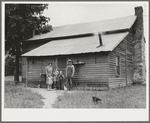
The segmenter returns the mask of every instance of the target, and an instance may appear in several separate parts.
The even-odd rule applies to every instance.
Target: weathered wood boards
[[[25,82],[32,83],[37,83],[40,79],[40,73],[45,73],[45,67],[46,67],[48,63],[52,63],[54,67],[54,68],[58,67],[58,58],[61,57],[65,57],[67,62],[67,59],[72,59],[73,62],[80,61],[84,62],[84,64],[75,64],[75,69],[74,82],[78,85],[83,85],[88,86],[95,85],[99,85],[103,86],[104,85],[111,88],[116,87],[127,86],[127,85],[132,83],[133,73],[133,65],[132,56],[133,52],[132,33],[129,33],[127,36],[113,51],[109,52],[90,53],[82,54],[76,54],[59,56],[35,57],[28,57],[28,59],[25,63],[25,58],[23,58],[23,60],[22,71],[26,71],[26,72],[22,72],[23,80],[29,80]],[[116,64],[116,57],[119,56],[120,58],[120,76],[116,75],[116,69],[117,71]],[[59,69],[64,71],[63,72],[65,75],[65,69]],[[26,74],[27,71],[28,74]]]

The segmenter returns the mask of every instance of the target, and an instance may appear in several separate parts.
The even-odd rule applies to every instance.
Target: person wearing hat
[[[70,58],[68,61],[68,62],[66,70],[66,77],[69,91],[72,87],[73,82],[73,78],[75,71],[74,65],[72,65],[72,62]]]

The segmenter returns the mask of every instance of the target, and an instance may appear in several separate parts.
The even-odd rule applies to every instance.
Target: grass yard
[[[41,100],[42,98],[42,96],[38,94],[32,92],[31,90],[25,89],[25,87],[23,87],[19,84],[17,85],[13,85],[13,82],[11,81],[5,81],[5,88],[4,92],[5,90],[4,101],[4,107],[7,108],[42,108],[44,104]]]
[[[146,108],[146,86],[144,85],[132,85],[132,86],[121,88],[111,89],[108,91],[66,91],[64,95],[63,96],[59,96],[57,101],[54,105],[55,108]],[[101,99],[102,101],[97,104],[94,104],[92,100],[92,97],[95,96]]]

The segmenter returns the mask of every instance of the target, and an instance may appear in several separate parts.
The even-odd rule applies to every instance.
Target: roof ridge
[[[79,23],[69,24],[58,26],[53,27],[53,28],[57,28],[69,26],[81,24],[87,24],[91,23],[104,21],[111,20],[119,19],[132,16],[137,16],[135,15],[127,15],[129,16],[125,16],[114,18],[105,19],[96,21],[85,22]]]
[[[136,20],[136,16],[134,15],[130,15],[128,16],[120,17],[111,19],[107,19],[99,21],[90,22],[74,24],[65,25],[56,27],[53,27],[53,31],[50,32],[45,34],[40,35],[36,35],[28,40],[28,41],[37,40],[46,39],[59,38],[72,36],[76,36],[86,34],[90,34],[98,31],[101,32],[111,31],[115,30],[130,29],[135,21]]]

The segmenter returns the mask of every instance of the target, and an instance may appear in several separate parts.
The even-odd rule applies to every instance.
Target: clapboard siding
[[[126,53],[127,56],[127,84],[130,85],[133,81],[133,35],[131,31],[128,36],[126,38],[127,46],[127,50],[126,48],[127,54]]]
[[[22,82],[25,82],[26,78],[26,60],[27,58],[26,57],[22,57],[21,60],[21,72],[22,78]]]
[[[95,53],[91,54],[84,54],[68,56],[68,57],[74,61],[78,60],[79,61],[83,61],[86,63],[83,65],[75,65],[75,69],[76,69],[74,78],[75,82],[80,83],[91,83],[92,81],[93,85],[95,83],[100,83],[98,84],[104,83],[108,84],[108,64],[107,53]]]
[[[29,60],[29,73],[28,71],[29,75],[29,83],[31,81],[35,81],[36,82],[40,80],[40,73],[45,73],[45,67],[49,64],[47,63],[52,63],[55,69],[56,66],[55,63],[56,65],[55,61],[55,57],[30,57]]]
[[[133,58],[132,60],[133,49],[132,36],[130,33],[113,51],[109,52],[92,53],[68,55],[62,55],[68,59],[70,59],[74,62],[78,60],[83,62],[86,64],[81,64],[75,65],[75,74],[73,80],[76,84],[81,84],[81,83],[86,85],[87,83],[92,84],[102,84],[109,85],[110,89],[112,87],[125,86],[132,83],[133,73]],[[28,83],[33,82],[38,82],[40,79],[40,73],[45,73],[45,67],[49,64],[47,63],[52,63],[54,68],[58,67],[57,66],[57,58],[62,56],[49,56],[45,57],[28,57],[28,64],[29,62],[28,69]],[[116,76],[116,56],[120,56],[120,64],[121,68],[120,69],[120,76]],[[26,62],[22,62],[23,66],[22,67],[22,75],[25,81],[26,73],[25,74],[26,67]],[[65,69],[63,69],[63,73],[65,74]],[[25,59],[23,56],[23,61],[25,61]]]
[[[125,66],[126,60],[126,42],[124,39],[113,51],[109,53],[108,58],[109,56],[109,87],[111,88],[121,86],[125,86],[126,84],[126,64]],[[120,56],[120,76],[116,76],[116,57],[119,56]]]
[[[113,88],[116,87],[126,86],[126,82],[125,78],[110,78],[109,81],[109,87]],[[114,83],[114,81],[115,81],[115,82]]]
[[[75,69],[74,82],[79,83],[100,83],[98,84],[104,83],[108,84],[108,60],[107,53],[93,53],[89,54],[84,54],[74,55],[64,56],[64,57],[72,59],[72,61],[76,61],[76,60],[80,61],[84,61],[85,64],[78,65],[74,65],[75,67]],[[32,57],[28,58],[29,64],[29,73],[28,71],[29,79],[29,83],[35,81],[35,82],[39,81],[40,77],[40,73],[45,73],[45,67],[46,67],[48,63],[52,63],[54,67],[54,69],[57,65],[57,61],[56,61],[59,56],[55,56],[57,57]]]
[[[45,73],[45,67],[49,64],[47,63],[52,63],[54,67],[56,67],[55,64],[55,59],[52,57],[28,57],[28,65],[29,63],[28,70],[28,81],[31,82],[31,81],[35,82],[39,81],[40,77],[40,73]],[[26,79],[26,64],[25,60],[26,62],[26,57],[22,57],[22,75],[24,83]]]
[[[109,56],[109,87],[112,87],[125,86],[132,83],[133,73],[133,57],[132,59],[133,55],[133,36],[131,32],[130,32],[122,42],[111,52],[110,52],[108,56]],[[120,76],[116,76],[116,56],[120,56],[121,60],[120,59],[121,63],[121,74]]]

